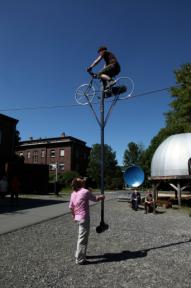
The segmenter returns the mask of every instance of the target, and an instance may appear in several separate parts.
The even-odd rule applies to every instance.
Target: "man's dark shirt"
[[[106,63],[106,65],[115,64],[119,63],[118,62],[117,59],[114,55],[114,54],[108,51],[105,51],[103,55],[104,56],[102,56]]]

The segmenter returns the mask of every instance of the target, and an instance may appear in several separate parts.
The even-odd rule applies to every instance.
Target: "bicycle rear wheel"
[[[93,99],[95,95],[95,89],[94,87],[89,85],[90,84],[84,84],[80,86],[76,89],[75,95],[75,99],[78,104],[82,105],[86,105],[90,103]]]
[[[125,99],[131,96],[134,90],[134,83],[132,79],[128,77],[121,77],[117,79],[116,82],[115,86],[112,87],[112,93],[114,96],[118,96],[119,99]]]

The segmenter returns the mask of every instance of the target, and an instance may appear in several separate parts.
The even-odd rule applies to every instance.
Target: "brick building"
[[[67,171],[76,171],[85,176],[88,163],[88,159],[90,152],[91,148],[86,146],[86,142],[83,141],[70,136],[61,135],[61,137],[40,139],[36,140],[21,141],[19,145],[16,148],[16,153],[20,156],[24,156],[24,163],[31,164],[42,164],[49,165],[49,173],[52,174],[56,171],[59,175]]]
[[[5,163],[13,159],[15,148],[16,130],[16,126],[18,122],[19,121],[15,119],[2,114],[0,114],[0,176],[5,173]]]

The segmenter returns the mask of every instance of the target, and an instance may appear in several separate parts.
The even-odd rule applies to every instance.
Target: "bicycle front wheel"
[[[78,104],[82,105],[86,105],[92,102],[93,99],[95,95],[95,89],[94,87],[89,85],[90,84],[84,84],[80,86],[79,86],[76,91],[75,94],[75,99]]]

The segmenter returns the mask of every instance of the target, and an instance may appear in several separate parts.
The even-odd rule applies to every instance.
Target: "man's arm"
[[[90,70],[94,67],[101,61],[102,57],[100,54],[97,59],[87,68],[87,71],[92,71]]]
[[[99,202],[97,201],[104,200],[105,199],[105,195],[100,194],[102,195],[95,195],[92,193],[92,189],[90,187],[88,192],[89,194],[89,200],[95,202]]]

